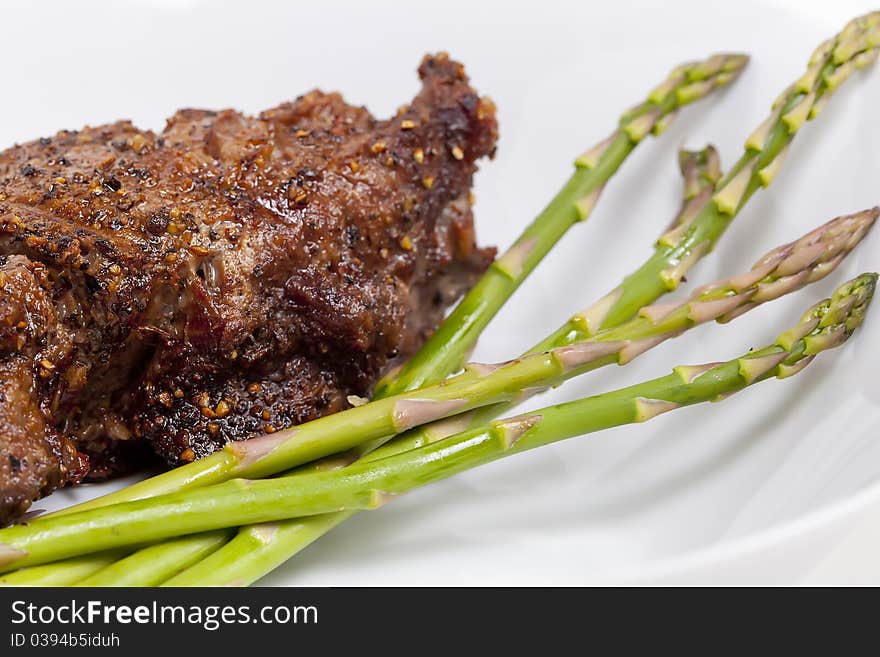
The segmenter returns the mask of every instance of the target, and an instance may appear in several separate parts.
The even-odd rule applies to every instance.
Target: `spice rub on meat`
[[[476,247],[470,192],[476,161],[493,153],[498,133],[493,106],[470,87],[462,66],[443,54],[424,58],[419,70],[423,88],[390,120],[377,120],[366,109],[346,104],[339,95],[314,91],[252,118],[235,111],[180,110],[159,135],[124,122],[57,135],[0,152],[0,523],[23,511],[32,499],[84,477],[106,478],[143,462],[146,445],[172,466],[204,456],[226,443],[270,432],[345,408],[349,395],[365,395],[390,364],[414,352],[436,326],[445,311],[490,263],[495,251]]]

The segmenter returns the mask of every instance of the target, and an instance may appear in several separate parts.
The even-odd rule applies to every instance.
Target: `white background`
[[[716,143],[726,166],[739,157],[743,140],[764,117],[777,94],[801,73],[813,47],[872,6],[859,2],[729,1],[497,3],[451,0],[440,3],[340,2],[303,3],[163,1],[4,3],[1,145],[124,117],[156,130],[177,107],[236,107],[253,113],[317,86],[342,91],[350,102],[367,104],[377,115],[388,115],[418,89],[414,69],[423,53],[444,49],[465,63],[476,87],[497,101],[502,133],[497,160],[484,164],[476,182],[478,230],[483,242],[506,246],[567,178],[573,157],[611,131],[620,112],[642,98],[675,64],[725,49],[749,52],[752,66],[732,88],[684,112],[665,135],[642,145],[613,180],[588,224],[576,227],[490,326],[474,357],[489,362],[519,353],[611,287],[648,254],[653,239],[677,210],[680,188],[675,149]],[[872,489],[880,472],[880,388],[878,381],[880,323],[877,309],[856,341],[820,359],[794,380],[765,383],[721,404],[691,408],[640,426],[616,429],[500,462],[406,496],[378,512],[360,514],[265,580],[265,584],[569,584],[603,582],[866,582],[878,579],[880,493]],[[878,204],[880,70],[853,76],[818,120],[800,134],[776,183],[750,203],[711,257],[698,266],[691,278],[702,283],[746,268],[765,251],[834,216]],[[880,267],[880,236],[874,234],[833,278],[726,325],[703,327],[646,355],[628,368],[606,369],[544,397],[539,404],[582,396],[666,373],[672,365],[728,358],[766,342],[849,275]],[[56,495],[37,506],[48,508],[100,491],[92,487]]]

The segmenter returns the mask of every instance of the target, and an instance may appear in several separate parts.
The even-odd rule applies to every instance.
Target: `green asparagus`
[[[665,290],[653,283],[653,297],[647,293],[657,272],[658,257],[665,246],[668,268],[659,270],[667,288],[674,288],[684,271],[709,250],[735,213],[757,188],[755,178],[762,184],[769,184],[781,161],[779,144],[787,145],[787,141],[778,139],[780,120],[790,132],[789,140],[804,121],[818,114],[832,91],[856,68],[870,63],[876,56],[876,36],[877,14],[872,14],[852,22],[837,39],[826,44],[816,52],[809,72],[782,96],[787,102],[778,102],[773,109],[783,108],[763,126],[764,141],[758,146],[761,129],[749,141],[746,155],[722,182],[722,188],[708,206],[716,209],[714,218],[704,210],[685,225],[672,228],[658,245],[657,254],[635,276],[628,278],[620,288],[589,312],[580,314],[589,330],[589,318],[601,320],[597,327],[613,326],[613,311],[624,317],[622,301],[628,296],[632,300],[641,293],[650,303]],[[745,178],[743,162],[750,153],[759,153],[751,164],[751,176],[742,185],[745,190],[731,209],[730,202],[739,188],[733,181]],[[712,223],[720,223],[720,230],[700,230],[699,220],[702,216],[704,228]],[[727,214],[726,223],[718,222],[718,216]],[[637,309],[641,304],[632,301],[630,311]],[[810,75],[813,87],[806,86]],[[672,270],[676,276],[663,276]],[[805,111],[805,117],[797,119]]]
[[[82,579],[75,581],[76,586],[102,586],[107,587],[156,586],[190,566],[197,563],[225,544],[233,534],[230,530],[219,530],[211,532],[182,536],[174,540],[175,549],[172,551],[165,549],[165,543],[147,547],[114,562]]]
[[[680,151],[679,162],[684,180],[684,197],[681,209],[670,225],[669,229],[693,216],[699,204],[705,203],[711,195],[714,185],[720,177],[720,161],[716,150],[710,146],[700,151]],[[90,578],[90,581],[104,582],[111,586],[114,580],[120,585],[151,585],[156,579],[156,571],[162,571],[171,563],[189,561],[192,550],[191,538],[187,537],[164,542],[163,547],[151,546],[142,549],[149,555],[149,559],[132,555],[132,559],[126,560],[124,578],[112,579],[120,570],[114,565],[107,565],[101,577],[106,575],[107,579]],[[321,533],[315,529],[319,519],[309,519],[303,522],[282,523],[272,534],[271,548],[280,554],[279,544],[290,534],[295,545],[291,545],[291,555],[319,537]],[[246,545],[260,546],[267,550],[266,534],[262,527],[250,528],[241,528],[241,536],[236,538],[234,548],[239,549]],[[341,458],[345,463],[371,450],[368,445],[359,445]],[[317,461],[313,467],[326,468],[338,463],[340,459],[339,455]],[[50,567],[40,567],[41,574],[49,584],[55,576]],[[338,524],[338,520],[327,524],[326,531]],[[265,562],[256,552],[253,557],[256,562]],[[378,439],[374,444],[382,444],[385,439]],[[81,557],[77,559],[81,563],[89,557]],[[64,569],[64,564],[60,563],[58,567]]]
[[[670,251],[656,254],[615,292],[568,324],[582,324],[589,331],[618,323],[618,315],[631,316],[642,307],[678,284],[684,271],[709,248],[758,187],[769,184],[782,162],[783,152],[803,123],[819,113],[830,95],[856,69],[876,59],[880,19],[880,11],[852,20],[841,33],[818,48],[811,59],[807,73],[787,89],[775,104],[773,113],[747,140],[746,153],[720,183],[710,203],[684,229],[682,234],[669,235],[660,242],[670,244]],[[285,470],[326,455],[343,451],[368,440],[381,440],[401,432],[401,425],[388,421],[389,415],[376,411],[375,404],[388,406],[389,400],[402,401],[392,397],[265,437],[233,445],[198,461],[71,509],[93,508],[105,504],[215,483],[236,476],[263,476]],[[627,134],[638,136],[657,112],[626,115]],[[687,85],[684,96],[688,97],[715,83],[704,80]],[[432,406],[439,418],[469,410],[466,402],[441,414],[437,405]],[[582,164],[591,164],[596,156],[591,152],[581,158]],[[609,155],[600,148],[597,163]],[[721,60],[715,57],[713,66],[701,65],[712,71]],[[384,414],[386,422],[368,422]],[[510,401],[515,397],[511,394],[495,401]],[[663,95],[662,85],[651,97]]]
[[[275,567],[340,523],[347,514],[342,513],[319,517],[278,522],[269,533],[260,525],[241,528],[229,546],[220,548],[225,551],[236,551],[240,556],[237,563],[242,569],[240,576],[229,576],[230,580],[239,581],[243,586],[268,571],[262,569]],[[695,212],[695,208],[707,202],[720,176],[720,161],[716,150],[710,146],[700,151],[680,151],[679,164],[684,180],[684,197],[681,209],[667,230],[689,219]],[[332,469],[360,458],[385,441],[384,438],[352,448],[348,454],[330,456],[303,467],[303,469]],[[164,542],[161,548],[154,546],[146,548],[155,560],[162,564],[172,562],[179,553],[181,561],[189,556],[189,537]],[[154,566],[149,560],[141,559],[134,564],[129,562],[125,572],[124,582],[131,585],[146,584],[155,581]],[[441,427],[423,427],[429,434],[437,436],[439,428],[460,425],[461,419],[451,418],[446,426],[440,421]],[[107,572],[116,572],[115,566],[107,566]],[[192,567],[198,572],[202,567],[198,564]]]
[[[711,314],[731,308],[715,317],[717,321],[728,321],[763,303],[825,277],[840,263],[846,252],[858,243],[880,215],[880,210],[875,208],[854,215],[838,218],[810,232],[794,242],[776,248],[760,259],[750,271],[700,288],[684,302],[645,307],[638,316],[614,330],[600,331],[593,339],[643,336],[647,327],[660,323],[685,324],[702,318],[701,308],[710,308]],[[325,532],[355,513],[349,510],[333,514],[289,520],[273,523],[271,531],[260,525],[242,528],[234,539],[211,556],[168,581],[168,585],[185,586],[203,583],[235,582],[239,585],[247,585],[269,572],[320,537]],[[468,426],[479,426],[474,417],[496,407],[483,407],[465,418],[452,418],[432,431],[410,431],[363,457],[358,463],[368,463],[427,445]]]
[[[399,369],[389,374],[375,386],[374,397],[386,397],[434,383],[461,368],[483,330],[505,302],[569,228],[588,217],[607,182],[630,153],[649,134],[660,134],[669,124],[680,107],[701,98],[736,78],[749,60],[746,56],[738,54],[717,54],[704,61],[684,64],[673,70],[667,79],[650,93],[647,99],[622,115],[617,128],[609,137],[587,151],[576,160],[574,173],[556,196],[506,252],[494,262],[487,273],[469,292],[418,353]]]
[[[694,173],[690,175],[692,196],[679,217],[658,240],[653,255],[614,290],[588,308],[577,314],[527,353],[540,352],[618,325],[630,319],[643,307],[653,303],[665,293],[676,288],[687,272],[703,257],[710,252],[744,205],[759,188],[768,186],[780,169],[789,145],[804,123],[818,115],[833,92],[857,69],[871,64],[877,57],[880,40],[880,12],[873,12],[849,22],[840,33],[822,44],[811,56],[806,73],[786,89],[773,105],[771,114],[746,140],[745,153],[732,169],[712,188],[699,186],[699,176]],[[504,412],[510,405],[501,404],[496,407],[485,407],[474,414],[473,423],[482,423]],[[450,422],[413,430],[418,433],[447,431]],[[367,443],[353,449],[354,455],[371,451],[377,444]],[[420,440],[411,435],[396,440]]]
[[[221,484],[55,517],[27,526],[16,526],[0,530],[0,564],[34,565],[87,552],[155,541],[181,534],[342,511],[377,509],[406,491],[497,459],[563,439],[629,423],[646,421],[663,413],[700,402],[719,400],[752,384],[774,376],[784,378],[800,372],[819,352],[841,345],[862,322],[876,284],[877,274],[864,274],[837,289],[832,297],[812,307],[795,326],[780,335],[774,344],[726,362],[676,368],[669,375],[609,393],[542,409],[451,436],[434,443],[371,463],[360,463],[340,470],[261,480],[236,479]]]
[[[433,350],[435,344],[444,355],[419,357],[432,362],[419,366],[426,368],[416,378],[436,381],[455,371],[473,347],[478,334],[541,259],[573,224],[587,218],[604,185],[634,148],[650,133],[658,134],[664,130],[680,107],[704,97],[713,90],[734,80],[749,60],[746,56],[737,54],[717,54],[704,61],[680,65],[650,95],[649,99],[626,112],[621,118],[619,128],[608,138],[589,150],[577,159],[575,173],[546,208],[496,262],[447,319],[421,354]],[[63,513],[215,483],[250,471],[239,468],[243,457],[232,450],[222,450],[212,455],[116,492],[58,512]],[[300,438],[288,443],[289,461],[281,470],[355,446],[328,444],[326,450],[305,449],[301,455],[294,455],[293,444],[301,442]],[[290,428],[261,443],[268,450],[271,443],[280,442],[301,432]],[[394,389],[404,389],[416,384],[414,366],[406,368],[414,374],[396,373],[408,380],[407,385],[394,384]],[[390,388],[391,383],[387,381],[378,388]],[[257,458],[252,449],[248,461]],[[450,363],[441,368],[440,362]]]
[[[873,208],[856,214],[836,218],[793,242],[776,248],[760,259],[749,272],[700,287],[685,301],[645,307],[636,317],[616,328],[602,330],[591,338],[574,335],[571,344],[593,354],[592,363],[582,365],[583,371],[611,363],[625,363],[644,351],[692,327],[710,320],[727,321],[763,303],[827,276],[863,238],[875,222],[880,210]],[[322,532],[312,525],[319,524],[329,530],[341,520],[327,517],[313,523],[308,519],[278,523],[268,535],[262,527],[243,528],[229,546],[220,549],[224,552],[233,551],[244,554],[248,547],[256,548],[267,557],[260,561],[258,553],[252,556],[252,562],[274,567],[285,553],[289,557],[319,537]],[[472,414],[449,419],[445,426],[426,432],[408,432],[366,457],[368,462],[423,445],[465,428],[474,422]],[[160,553],[162,563],[173,563],[175,553],[188,554],[186,541],[171,541],[163,548],[149,547],[151,554]],[[127,569],[127,582],[136,582],[138,577],[151,580],[154,576],[147,560],[139,560],[140,570]],[[465,376],[477,377],[482,365],[472,365]],[[566,343],[556,349],[561,353],[570,346]],[[236,579],[245,582],[244,575]],[[352,460],[345,457],[343,463]]]
[[[880,12],[873,12],[849,22],[840,33],[819,46],[810,59],[807,71],[783,92],[773,105],[771,114],[746,140],[744,154],[720,182],[711,200],[692,220],[674,227],[659,240],[654,255],[638,270],[623,281],[620,286],[590,308],[574,317],[569,325],[559,330],[594,330],[618,324],[667,291],[676,287],[690,267],[713,248],[717,240],[753,194],[760,188],[769,186],[781,167],[790,143],[806,121],[817,117],[833,92],[857,69],[869,65],[877,58],[880,41]]]
[[[123,550],[113,550],[102,553],[88,554],[62,561],[30,568],[26,568],[0,576],[0,586],[66,586],[73,585],[101,570],[117,561],[127,553]]]

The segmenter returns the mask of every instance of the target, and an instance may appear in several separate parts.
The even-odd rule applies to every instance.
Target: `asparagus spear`
[[[631,317],[640,308],[676,286],[687,269],[711,247],[736,214],[759,187],[769,185],[781,165],[786,148],[805,121],[817,116],[830,96],[855,69],[870,64],[877,56],[880,37],[880,12],[874,12],[850,21],[841,33],[821,45],[813,54],[807,72],[786,90],[774,105],[773,113],[747,140],[745,154],[720,183],[711,201],[683,230],[660,241],[669,245],[669,251],[658,252],[614,292],[559,330],[560,335],[580,323],[589,330],[619,324],[618,316]],[[398,426],[385,422],[386,431],[373,433],[379,423],[369,425],[362,411],[371,404],[265,437],[238,444],[187,465],[70,509],[71,511],[215,483],[237,476],[265,476],[371,440],[381,440],[401,432]],[[638,136],[648,123],[663,125],[655,109],[641,114],[637,111],[624,117],[629,132]],[[686,97],[706,91],[711,84],[707,78],[676,91]],[[725,60],[715,57],[698,67],[710,72]],[[591,152],[580,158],[583,165],[593,163],[595,154]],[[439,416],[443,417],[467,410],[466,405]],[[600,150],[596,168],[611,149]],[[655,98],[665,92],[662,85],[651,95]],[[681,84],[673,75],[669,83],[673,86]],[[532,255],[530,251],[522,261],[527,263]],[[321,432],[326,429],[325,440],[320,439]],[[387,404],[387,398],[373,404]],[[726,70],[716,75],[730,75]],[[328,426],[327,419],[337,420]]]
[[[575,171],[560,191],[507,251],[493,263],[486,275],[474,286],[418,353],[398,370],[389,374],[375,386],[374,397],[386,397],[434,383],[461,368],[483,330],[506,301],[569,228],[588,217],[605,185],[625,159],[646,136],[664,131],[680,107],[699,99],[736,78],[749,60],[746,56],[738,54],[717,54],[704,61],[689,63],[676,67],[664,82],[652,91],[647,99],[623,114],[616,129],[609,137],[587,151],[575,161]]]
[[[699,151],[680,150],[678,156],[679,165],[683,178],[683,198],[681,208],[664,232],[668,232],[691,223],[703,207],[709,202],[721,175],[720,158],[716,149],[710,145]],[[461,429],[461,419],[451,418],[411,429],[395,438],[395,442],[400,441],[406,445],[444,435]],[[590,337],[589,332],[575,330],[579,326],[571,319],[563,328],[553,333],[525,353],[532,354],[567,345]],[[336,467],[339,462],[350,462],[362,457],[385,443],[385,438],[356,445],[344,455],[335,455],[305,467]],[[478,426],[502,414],[513,405],[504,403],[483,407],[471,412],[470,426]],[[621,317],[617,325],[623,324],[628,318]]]
[[[672,305],[646,307],[640,315],[615,329],[607,329],[588,340],[528,358],[542,357],[554,353],[566,360],[566,354],[575,354],[576,361],[569,360],[569,366],[585,371],[601,365],[628,360],[645,350],[696,325],[715,319],[723,321],[739,315],[763,302],[799,288],[830,273],[866,234],[880,213],[877,208],[837,218],[793,242],[776,248],[760,259],[749,272],[702,287],[685,300]],[[247,548],[264,545],[262,562],[259,553],[253,555],[254,563],[273,563],[295,545],[302,548],[350,514],[344,513],[338,516],[328,515],[315,520],[305,519],[281,523],[268,532],[262,526],[247,529],[222,552],[245,552]],[[387,445],[366,458],[367,463],[430,441],[421,436]],[[491,366],[474,365],[469,369],[472,379],[488,378],[517,365],[515,361],[495,369]],[[186,540],[151,549],[161,552],[163,564],[173,562],[173,553],[185,550]],[[125,581],[134,584],[138,577],[151,579],[147,559],[138,559],[139,571],[132,566]]]
[[[225,544],[231,537],[230,530],[219,530],[179,537],[174,540],[175,550],[165,550],[166,544],[159,544],[147,547],[107,565],[103,568],[75,582],[77,586],[156,586],[190,566],[200,561]]]
[[[880,214],[880,209],[876,208],[857,214],[838,218],[808,233],[796,241],[776,248],[761,258],[749,272],[700,287],[684,302],[644,307],[638,316],[614,330],[607,329],[599,332],[593,340],[616,336],[630,339],[645,335],[646,327],[669,323],[677,325],[701,318],[700,308],[710,308],[711,314],[729,307],[734,309],[716,316],[717,321],[726,322],[769,300],[776,298],[826,276],[841,262],[847,251],[859,242]],[[169,580],[166,584],[177,586],[230,583],[246,586],[271,571],[355,512],[348,510],[332,514],[275,522],[269,531],[263,524],[242,528],[230,542],[209,557]],[[427,445],[455,432],[454,427],[479,426],[491,420],[477,421],[486,411],[493,412],[506,405],[478,409],[468,419],[451,418],[445,426],[426,431],[411,430],[363,457],[359,462],[369,463]]]
[[[317,518],[298,519],[276,523],[270,532],[262,525],[242,527],[229,545],[219,549],[235,551],[242,556],[237,563],[249,572],[247,577],[229,576],[229,580],[247,584],[268,571],[259,568],[272,569],[295,554],[338,524],[350,514],[339,513]],[[692,217],[701,205],[707,202],[720,176],[720,159],[714,147],[709,146],[699,151],[679,151],[679,164],[684,180],[684,191],[681,209],[666,230],[671,229]],[[334,455],[302,467],[312,469],[332,469],[360,458],[385,442],[384,438],[354,448],[344,455]],[[177,553],[182,561],[188,558],[190,536],[164,542],[162,548],[155,546],[146,548],[160,566],[174,561]],[[141,559],[135,563],[129,562],[125,570],[125,578],[118,581],[127,585],[150,585],[156,581],[155,569],[149,560]],[[438,436],[438,428],[429,425],[412,431],[424,430],[433,436]],[[496,416],[492,406],[486,409],[489,413],[475,412],[486,416],[486,421]],[[450,424],[458,427],[462,421],[451,417]],[[119,572],[114,566],[107,566],[106,573]],[[191,567],[197,572],[203,568],[201,563]],[[407,432],[397,438],[412,440]],[[185,579],[189,577],[188,572],[179,576]],[[105,579],[106,583],[111,584],[113,580]]]
[[[422,355],[417,369],[413,364],[395,375],[407,380],[406,384],[391,383],[390,378],[377,387],[377,396],[391,396],[392,390],[406,390],[426,380],[437,381],[459,368],[466,355],[472,349],[479,334],[507,299],[572,225],[587,218],[604,185],[635,147],[649,134],[660,134],[668,125],[680,107],[700,99],[735,79],[749,60],[741,54],[716,54],[703,61],[679,65],[644,101],[622,115],[619,126],[611,136],[587,151],[577,159],[575,172],[559,193],[507,251],[498,259],[447,319],[420,353],[439,351],[435,356]],[[241,460],[241,456],[227,449],[207,457],[113,493],[61,511],[52,515],[214,483],[242,473],[236,466]],[[354,444],[340,447],[330,445],[323,454],[314,452],[293,459],[283,469],[349,448]],[[276,440],[291,437],[293,430],[276,433]]]
[[[114,579],[122,570],[114,565],[108,565],[102,560],[96,563],[96,568],[105,570],[81,584],[86,586],[93,582],[102,582],[107,585],[148,586],[158,582],[156,572],[164,572],[168,565],[177,562],[190,563],[192,551],[192,539],[186,537],[165,542],[162,548],[151,546],[143,549],[150,558],[142,558],[136,553],[125,561],[124,577]],[[259,551],[272,550],[279,555],[280,562],[284,560],[282,544],[288,541],[290,557],[337,525],[342,519],[338,517],[323,523],[318,518],[284,523],[268,535],[261,526],[242,528],[231,547],[249,555],[256,563],[268,563]],[[707,202],[720,176],[720,160],[717,152],[711,145],[699,151],[679,151],[679,164],[684,180],[684,196],[681,208],[667,230],[691,219],[701,206]],[[359,458],[384,442],[384,438],[373,443],[358,446],[342,457],[343,462]],[[335,455],[315,463],[314,467],[324,468],[339,464],[339,456]],[[56,576],[50,567],[40,567],[40,574],[50,586]],[[77,562],[81,563],[89,557],[79,557]],[[436,436],[436,428],[429,432]],[[497,416],[486,414],[487,419]],[[40,580],[34,575],[35,584]],[[91,570],[84,575],[92,575]]]
[[[628,278],[620,288],[574,321],[583,323],[589,328],[589,319],[599,319],[602,326],[613,325],[614,310],[620,318],[629,315],[643,304],[634,300],[639,294],[648,303],[666,291],[655,284],[657,275],[668,287],[674,287],[690,266],[711,248],[733,216],[757,188],[754,184],[755,176],[764,186],[769,183],[781,163],[781,153],[803,121],[794,121],[807,107],[807,100],[811,103],[807,118],[814,118],[830,94],[856,67],[867,65],[875,56],[877,13],[852,21],[839,37],[823,45],[814,55],[810,71],[783,95],[788,103],[775,105],[784,109],[799,107],[798,111],[775,112],[755,134],[764,134],[764,142],[759,145],[754,136],[748,141],[746,154],[723,182],[725,188],[730,187],[726,196],[728,203],[740,187],[732,182],[744,179],[743,171],[752,151],[759,151],[760,157],[751,165],[752,173],[738,202],[732,208],[724,206],[725,196],[720,195],[690,221],[673,228],[658,244],[655,254],[636,274]],[[789,133],[784,140],[778,137],[782,123]],[[813,90],[808,94],[808,77],[813,79]],[[623,299],[629,299],[627,314],[620,310],[626,306]],[[713,204],[716,212],[708,212]]]
[[[804,120],[794,121],[800,114],[790,111],[799,106],[801,112],[810,104],[807,119],[813,118],[821,109],[832,91],[857,67],[865,66],[876,57],[876,35],[877,13],[853,20],[839,36],[820,47],[812,58],[810,71],[781,96],[787,103],[776,102],[774,110],[781,105],[787,112],[775,112],[749,140],[746,153],[734,169],[723,181],[728,202],[740,186],[732,184],[736,180],[742,180],[750,154],[758,150],[760,157],[751,164],[751,175],[739,200],[732,209],[724,204],[726,196],[720,195],[698,212],[694,212],[691,219],[671,228],[658,244],[653,257],[614,292],[568,324],[582,323],[590,330],[590,319],[605,327],[613,325],[615,315],[620,322],[642,305],[638,298],[649,304],[666,290],[656,284],[658,276],[664,283],[666,289],[675,287],[686,271],[713,246],[733,217],[755,190],[755,174],[762,185],[768,184],[780,166],[785,148]],[[778,137],[783,123],[789,134],[782,138]],[[809,92],[807,82],[813,79],[813,90]],[[764,138],[761,144],[755,138],[763,133]]]
[[[584,371],[615,362],[624,364],[644,351],[692,327],[712,320],[727,321],[755,307],[827,276],[865,236],[880,214],[880,209],[875,208],[833,219],[793,242],[777,247],[758,260],[750,271],[703,286],[683,301],[644,307],[638,316],[614,329],[606,329],[572,344],[587,354],[581,367]],[[224,554],[217,557],[229,565],[232,561],[223,556],[232,552],[243,555],[253,552],[242,565],[253,563],[248,576],[228,577],[249,584],[259,567],[274,567],[305,547],[351,514],[343,513],[314,519],[300,519],[278,523],[268,532],[261,526],[243,528],[230,544],[219,549]],[[120,582],[128,585],[156,583],[157,571],[163,571],[175,562],[178,554],[181,560],[190,559],[192,536],[143,549],[147,556],[136,553],[124,567],[111,566],[93,579],[103,585],[111,584],[116,573],[126,573]],[[370,462],[424,445],[474,424],[474,418],[466,416],[451,419],[441,431],[408,432],[365,457]],[[480,365],[472,365],[465,376],[479,377]],[[556,348],[558,353],[565,353],[566,344]],[[343,456],[342,463],[348,465],[353,459]]]
[[[807,71],[784,91],[774,103],[771,113],[747,139],[743,156],[711,191],[707,188],[699,189],[696,175],[691,173],[693,197],[680,216],[660,238],[651,257],[616,288],[593,305],[577,314],[528,353],[543,351],[576,339],[588,337],[597,331],[619,325],[667,292],[675,289],[688,271],[713,248],[737,214],[759,188],[769,186],[782,164],[790,143],[805,122],[817,116],[835,90],[857,69],[869,65],[877,58],[880,41],[880,12],[873,12],[849,22],[839,34],[820,45],[810,58]],[[508,405],[481,408],[474,415],[473,423],[482,423],[503,413]],[[415,429],[410,433],[444,432],[443,424]],[[418,441],[426,438],[409,435],[396,440]],[[369,450],[372,444],[355,448],[355,452]]]
[[[101,553],[89,554],[49,564],[23,569],[0,576],[0,586],[68,586],[74,584],[112,564],[125,555],[125,550],[113,550]]]
[[[370,463],[361,462],[340,470],[262,480],[237,479],[192,491],[185,491],[47,519],[42,522],[0,530],[0,564],[33,565],[86,552],[160,540],[171,536],[258,522],[264,523],[295,517],[378,508],[404,492],[488,462],[564,439],[628,423],[641,422],[683,406],[722,399],[752,384],[774,376],[784,378],[800,372],[820,352],[843,344],[862,322],[876,284],[877,274],[864,274],[838,288],[832,297],[813,306],[794,327],[778,336],[774,344],[727,362],[674,368],[672,374],[608,393],[539,410],[459,433],[423,447]]]
[[[832,94],[856,69],[866,67],[876,60],[880,43],[880,12],[872,12],[849,22],[839,34],[820,45],[810,58],[807,71],[784,91],[774,103],[770,114],[747,139],[743,156],[711,191],[707,187],[699,188],[698,179],[692,172],[690,185],[693,195],[679,217],[659,239],[651,257],[616,288],[593,305],[579,313],[527,353],[539,352],[589,336],[600,330],[620,325],[664,294],[675,289],[688,271],[703,257],[710,252],[735,217],[757,190],[770,184],[780,169],[791,142],[804,123],[818,116]],[[482,408],[475,413],[474,423],[486,421],[507,409],[507,405]],[[353,457],[370,451],[382,442],[367,443],[353,449]],[[448,430],[440,423],[434,426],[415,429],[413,433]],[[410,435],[400,439],[418,441],[419,437]]]
[[[675,289],[688,269],[709,251],[752,195],[760,188],[769,186],[781,167],[790,143],[806,121],[817,117],[833,92],[857,69],[871,64],[877,57],[880,40],[880,12],[873,12],[849,22],[839,34],[820,45],[810,58],[807,71],[784,91],[773,105],[771,114],[746,140],[744,154],[720,182],[712,198],[692,220],[674,227],[659,240],[652,257],[613,291],[590,308],[576,316],[559,331],[576,330],[593,331],[620,323],[670,289]]]

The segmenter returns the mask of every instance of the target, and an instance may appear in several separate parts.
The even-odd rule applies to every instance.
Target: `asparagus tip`
[[[788,378],[798,373],[808,366],[815,358],[815,356],[808,356],[801,359],[792,365],[780,364],[777,373],[777,379],[783,379]]]
[[[802,320],[799,325],[781,334],[775,343],[787,350],[791,350],[792,346],[797,342],[805,337],[819,326],[819,317],[809,317]]]

